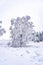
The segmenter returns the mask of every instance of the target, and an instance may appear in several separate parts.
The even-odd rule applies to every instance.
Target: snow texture
[[[12,48],[12,47],[8,47],[7,44],[8,41],[1,41],[1,43],[0,43],[0,65],[43,65],[43,42],[40,42],[40,43],[33,43],[33,42],[29,43],[29,47],[19,47],[19,48]],[[6,42],[4,43],[4,42]],[[6,44],[5,44],[6,43]],[[2,45],[1,44],[2,44]]]

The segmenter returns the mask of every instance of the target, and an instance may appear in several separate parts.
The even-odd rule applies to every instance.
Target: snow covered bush
[[[29,21],[31,17],[29,16],[23,16],[22,18],[18,17],[15,19],[12,18],[11,21],[11,28],[10,26],[11,33],[10,31],[11,35],[10,39],[11,37],[11,43],[10,41],[8,45],[12,46],[13,47],[19,47],[26,46],[26,44],[30,41],[32,41],[34,34],[33,36],[34,32],[33,28],[34,26],[32,22],[29,22]]]
[[[1,36],[5,33],[6,33],[5,29],[3,27],[2,29],[1,23],[2,25],[2,21],[0,21],[0,36]]]

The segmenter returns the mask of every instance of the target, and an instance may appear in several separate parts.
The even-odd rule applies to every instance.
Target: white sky
[[[1,39],[9,39],[10,33],[9,29],[10,25],[10,22],[11,18],[15,18],[19,16],[21,17],[26,15],[30,15],[31,17],[31,22],[32,20],[35,26],[35,30],[38,31],[42,31],[43,30],[42,26],[43,28],[43,0],[0,0],[0,20],[4,21],[3,22],[3,26],[6,30],[8,32],[1,37],[0,38]]]

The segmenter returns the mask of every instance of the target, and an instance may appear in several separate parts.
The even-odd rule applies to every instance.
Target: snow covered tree
[[[2,29],[1,23],[2,25],[2,21],[0,21],[0,36],[1,36],[5,33],[6,33],[5,29],[3,27]]]
[[[39,42],[40,40],[39,41],[39,36],[38,32],[35,32],[32,40],[34,42]]]
[[[33,41],[36,42],[42,42],[43,40],[43,31],[41,32],[37,32],[33,33],[36,35],[33,37]]]
[[[13,47],[19,47],[26,46],[26,44],[30,41],[32,41],[33,37],[34,30],[33,29],[34,26],[32,22],[29,22],[30,18],[30,16],[23,16],[22,18],[18,17],[16,18],[18,19],[11,19],[11,28],[10,26],[11,33],[10,31],[11,35],[11,41],[8,45],[12,46]]]
[[[39,32],[38,35],[39,41],[42,42],[43,40],[43,31],[41,32]]]

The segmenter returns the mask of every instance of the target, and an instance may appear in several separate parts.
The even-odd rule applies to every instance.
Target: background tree
[[[5,29],[3,28],[2,27],[1,23],[2,25],[2,21],[0,21],[0,36],[1,36],[5,33],[6,33]]]
[[[43,40],[43,31],[41,32],[39,32],[38,37],[40,42],[42,42]]]
[[[36,36],[34,36],[32,41],[37,42],[42,42],[43,40],[43,31],[41,32],[37,32],[33,34]]]

